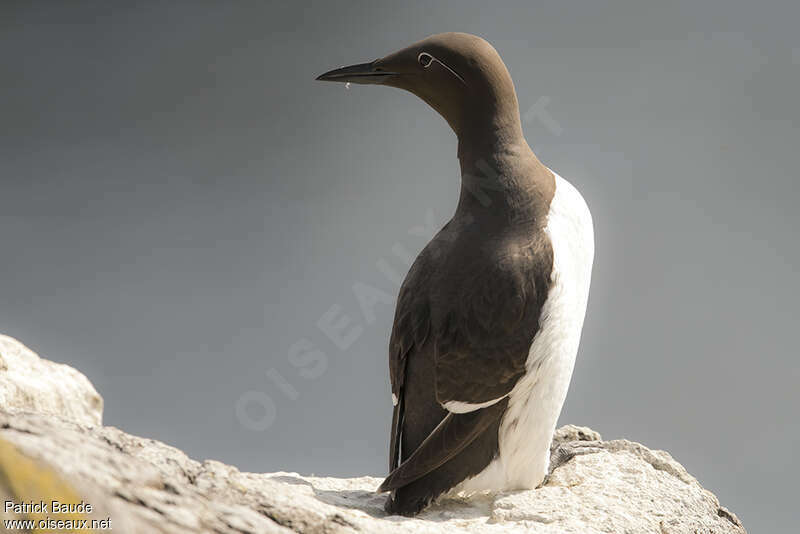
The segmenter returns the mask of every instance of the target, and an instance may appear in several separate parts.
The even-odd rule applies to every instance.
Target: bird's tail
[[[387,476],[378,491],[392,491],[384,507],[389,514],[416,515],[434,499],[466,479],[479,473],[494,459],[498,450],[498,434],[500,422],[507,405],[507,398],[494,405],[465,414],[448,414],[436,428],[410,456]]]

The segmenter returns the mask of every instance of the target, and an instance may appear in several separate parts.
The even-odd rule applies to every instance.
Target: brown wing
[[[502,414],[507,405],[507,398],[489,407],[465,414],[457,414],[449,413],[413,453],[409,458],[398,467],[393,469],[378,489],[379,492],[390,491],[404,486],[420,478],[436,469],[455,456],[470,444]]]
[[[549,289],[552,255],[547,242],[547,249],[530,246],[512,255],[483,262],[484,269],[464,269],[461,276],[453,275],[446,283],[453,284],[453,291],[433,291],[421,277],[430,266],[422,255],[411,270],[400,292],[390,344],[390,373],[393,393],[397,401],[394,410],[390,442],[390,472],[398,469],[401,437],[404,424],[404,393],[406,363],[428,343],[434,346],[436,399],[445,408],[450,401],[469,404],[479,404],[505,397],[525,372],[525,365],[532,340],[538,330],[539,316]],[[443,422],[444,428],[437,427],[449,443],[449,447],[441,447],[441,438],[432,433],[425,452],[404,451],[405,462],[400,466],[407,474],[394,476],[384,484],[395,488],[398,481],[421,476],[450,458],[486,427],[495,411],[485,407],[472,417],[462,414]]]
[[[421,289],[415,282],[418,270],[413,267],[401,289],[398,300],[393,328],[390,340],[389,363],[391,385],[394,402],[393,417],[390,440],[389,468],[390,472],[398,466],[400,450],[400,440],[402,429],[405,403],[404,388],[406,363],[409,356],[417,349],[423,346],[427,339],[430,329],[430,307],[426,299],[419,297]]]

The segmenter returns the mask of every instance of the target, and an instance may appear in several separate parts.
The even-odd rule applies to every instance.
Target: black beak
[[[317,77],[316,80],[325,81],[364,84],[382,84],[398,73],[385,71],[375,66],[375,62],[369,62],[340,68],[329,71]]]

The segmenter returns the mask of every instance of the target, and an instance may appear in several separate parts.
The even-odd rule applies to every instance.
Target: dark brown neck
[[[554,176],[538,159],[525,140],[518,119],[493,129],[489,128],[469,136],[459,135],[459,157],[462,177],[461,192],[457,214],[492,219],[511,225],[526,222],[537,224],[545,220],[555,188]]]

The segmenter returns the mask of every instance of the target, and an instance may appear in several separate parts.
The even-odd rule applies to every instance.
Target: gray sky
[[[392,89],[314,83],[315,75],[340,65],[371,60],[441,30],[481,34],[497,47],[516,81],[527,138],[541,159],[580,189],[594,214],[596,237],[595,272],[582,344],[561,422],[589,425],[608,438],[624,437],[669,451],[754,532],[787,532],[795,520],[800,365],[797,358],[798,180],[800,50],[798,2],[718,2],[638,2],[398,3],[140,2],[3,2],[0,8],[0,243],[0,331],[18,338],[45,357],[74,365],[88,376],[106,399],[106,423],[178,446],[196,458],[215,458],[252,471],[290,470],[331,475],[385,474],[390,409],[386,350],[397,286],[392,280],[455,208],[459,182],[455,138],[444,121],[411,95]],[[346,316],[351,339],[335,339],[324,330]],[[378,289],[379,303],[363,310],[357,297]]]

